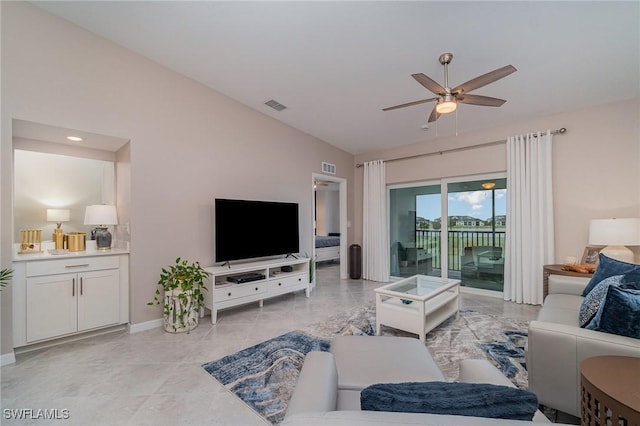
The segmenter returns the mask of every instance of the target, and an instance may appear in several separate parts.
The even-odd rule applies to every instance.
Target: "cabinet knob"
[[[278,285],[281,286],[283,284],[279,282]]]
[[[299,283],[302,279],[300,278],[298,278]]]
[[[229,291],[228,296],[231,296],[232,293],[230,292]]]
[[[257,287],[254,289],[257,291],[260,289]]]

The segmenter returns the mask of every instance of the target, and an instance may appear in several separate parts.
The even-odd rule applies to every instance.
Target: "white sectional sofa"
[[[441,426],[492,425],[520,425],[533,423],[525,421],[438,414],[367,411],[360,411],[360,393],[365,387],[377,383],[393,383],[409,381],[444,381],[444,377],[425,346],[416,339],[401,337],[381,337],[341,336],[335,338],[330,352],[311,352],[307,355],[293,395],[289,403],[283,426],[321,425],[375,425],[379,426],[394,425],[437,425]],[[514,387],[512,383],[486,360],[466,360],[460,363],[459,381],[470,383],[487,383]],[[533,418],[534,422],[550,423],[538,410]]]
[[[601,355],[640,356],[640,339],[632,338],[585,329],[579,326],[579,310],[584,299],[581,295],[584,289],[589,282],[589,278],[554,275],[549,275],[549,292],[538,315],[537,320],[530,322],[526,355],[529,389],[537,395],[541,404],[580,418],[580,363],[587,358]]]

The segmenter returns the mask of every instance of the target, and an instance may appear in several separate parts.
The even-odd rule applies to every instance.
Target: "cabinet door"
[[[119,318],[120,308],[119,303],[120,299],[119,270],[105,270],[103,271],[89,272],[78,274],[79,279],[78,308],[78,331],[88,330],[94,328],[119,323]]]
[[[26,279],[27,287],[27,293],[26,297],[27,303],[26,316],[27,332],[27,343],[75,332],[77,331],[77,309],[76,305],[77,295],[77,274],[61,274],[57,275],[30,278]]]

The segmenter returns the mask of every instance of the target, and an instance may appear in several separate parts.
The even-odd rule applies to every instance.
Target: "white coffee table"
[[[375,289],[376,297],[376,335],[380,335],[382,325],[418,334],[421,341],[424,342],[427,333],[455,314],[457,318],[459,311],[459,288],[460,280],[435,277],[423,275],[416,275]]]

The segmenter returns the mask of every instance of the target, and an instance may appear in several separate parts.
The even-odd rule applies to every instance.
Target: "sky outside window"
[[[449,207],[449,216],[468,216],[484,220],[486,220],[492,217],[492,209],[491,190],[481,190],[477,191],[468,191],[451,193],[448,195]],[[432,220],[441,217],[440,198],[440,194],[430,194],[428,195],[417,195],[416,202],[417,216],[425,219]],[[506,189],[497,189],[495,192],[495,216],[506,215]]]

